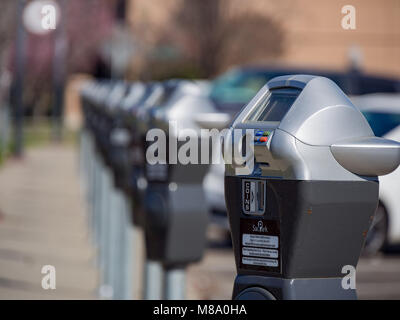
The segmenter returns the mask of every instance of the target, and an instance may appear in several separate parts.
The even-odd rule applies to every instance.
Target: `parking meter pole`
[[[85,136],[84,129],[81,129],[81,131],[79,136],[79,140],[78,161],[78,173],[80,174],[81,182],[85,183],[84,182],[85,175],[84,162],[85,142]],[[1,121],[1,117],[0,115],[0,119]],[[0,111],[1,113],[1,109]],[[1,135],[0,137],[1,139]]]
[[[109,264],[112,270],[110,272],[112,279],[112,285],[115,299],[127,299],[127,293],[132,286],[131,274],[127,274],[127,269],[131,267],[132,263],[131,262],[132,254],[131,249],[132,245],[130,237],[129,238],[130,227],[127,215],[127,210],[124,198],[124,194],[119,190],[117,188],[114,192],[115,202],[115,211],[111,213],[113,221],[110,226],[112,236],[110,240],[112,246]],[[132,273],[133,269],[129,269],[130,273]]]
[[[91,232],[91,237],[93,245],[98,246],[98,232],[96,223],[97,223],[96,217],[98,205],[97,204],[99,186],[98,185],[99,180],[98,163],[94,150],[94,146],[92,144],[91,137],[88,137],[87,164],[86,170],[87,170],[86,188],[87,200],[88,205],[89,215],[88,219]]]
[[[185,299],[186,278],[186,274],[184,269],[165,269],[165,299],[170,300],[181,300]]]
[[[342,286],[343,266],[356,266],[378,202],[379,188],[378,176],[392,172],[400,164],[400,143],[375,137],[366,120],[334,82],[326,78],[307,75],[294,75],[274,78],[267,83],[237,117],[231,127],[229,136],[239,135],[239,139],[228,142],[235,150],[246,144],[248,162],[243,166],[234,161],[227,162],[225,168],[225,197],[230,224],[237,271],[232,298],[237,299],[353,299],[357,297],[355,289]]]
[[[80,174],[81,174],[83,190],[87,193],[88,193],[89,189],[89,183],[91,178],[90,175],[92,173],[91,168],[91,162],[92,158],[91,149],[91,141],[90,132],[86,128],[82,130],[81,138],[82,136],[81,149],[81,157]]]
[[[133,276],[136,272],[133,261],[136,254],[134,244],[134,234],[135,230],[133,224],[131,220],[131,207],[130,200],[124,192],[122,195],[122,209],[120,223],[120,230],[121,228],[120,237],[120,244],[119,248],[120,254],[120,265],[118,279],[118,294],[120,299],[127,300],[131,300],[133,296]]]
[[[123,197],[120,190],[116,189],[115,191],[117,203],[117,206],[115,212],[113,212],[114,226],[113,246],[112,252],[113,254],[112,259],[110,262],[113,266],[113,273],[112,271],[113,279],[112,283],[114,294],[114,299],[120,300],[123,299],[123,286],[122,277],[124,276],[123,271],[125,247],[124,239],[125,237],[125,229],[123,225],[124,217],[124,206]]]
[[[90,157],[90,166],[91,170],[89,186],[89,191],[91,207],[91,224],[93,232],[93,239],[97,249],[99,249],[100,243],[100,228],[101,206],[101,196],[103,185],[102,187],[103,180],[101,164],[100,160],[95,149],[94,143],[92,140],[91,144]]]
[[[131,300],[133,296],[133,276],[136,272],[133,261],[134,257],[137,253],[136,254],[134,243],[133,244],[135,230],[133,224],[131,220],[131,206],[129,198],[124,193],[123,210],[123,214],[122,225],[121,227],[123,231],[122,233],[123,237],[121,242],[122,246],[122,270],[120,279],[121,283],[120,288],[121,286],[122,299],[127,300]]]
[[[102,242],[102,232],[101,227],[103,207],[102,207],[105,203],[104,195],[105,191],[102,189],[105,188],[104,184],[105,178],[100,157],[98,155],[93,146],[91,152],[92,153],[91,160],[92,174],[90,183],[91,203],[92,207],[91,218],[91,223],[93,232],[93,240],[96,247],[99,253],[98,257],[98,261],[97,265],[101,264],[99,259]]]
[[[119,246],[118,236],[120,232],[119,228],[120,226],[119,220],[120,220],[121,207],[120,194],[118,190],[116,190],[113,184],[112,178],[111,176],[110,195],[110,209],[108,213],[108,236],[106,258],[106,284],[109,285],[112,293],[112,298],[118,298],[117,278],[118,279],[118,265],[120,261],[118,246]]]
[[[92,241],[95,246],[98,253],[96,257],[96,265],[99,266],[101,265],[100,258],[101,252],[102,238],[102,232],[101,227],[103,207],[106,203],[104,196],[105,192],[104,187],[105,189],[102,162],[99,152],[96,150],[95,141],[95,137],[91,134],[90,141],[90,158],[89,163],[90,169],[88,195],[89,199],[90,207],[90,221],[92,233]]]
[[[109,271],[109,267],[110,267],[108,263],[109,259],[110,247],[110,210],[112,210],[113,203],[112,202],[111,179],[111,175],[108,168],[102,164],[102,190],[101,197],[102,203],[100,213],[100,235],[101,241],[99,249],[100,249],[100,264],[102,272],[102,284],[100,290],[100,294],[102,298],[108,299],[112,298],[113,294],[113,289],[110,282]]]
[[[94,213],[93,190],[92,181],[94,173],[94,159],[92,158],[90,140],[89,134],[87,131],[82,138],[82,150],[81,148],[82,156],[82,161],[81,170],[82,182],[81,182],[85,197],[86,201],[87,209],[87,219],[90,232],[91,241],[95,246],[95,238],[93,225]]]
[[[84,191],[84,194],[87,198],[88,189],[89,176],[90,172],[89,165],[89,143],[88,139],[89,133],[84,127],[81,131],[80,137],[79,152],[79,174],[80,174],[82,190]]]
[[[90,178],[89,174],[91,173],[89,165],[90,165],[89,156],[90,158],[89,133],[86,128],[84,129],[81,134],[81,146],[80,153],[81,157],[80,164],[80,172],[82,180],[82,185],[85,191],[87,192],[89,186],[88,185],[89,180],[90,182]]]
[[[105,284],[104,277],[104,270],[105,266],[104,257],[104,253],[107,239],[106,238],[106,223],[105,218],[108,205],[107,185],[105,168],[104,170],[101,159],[96,158],[98,162],[99,186],[98,199],[99,203],[98,208],[95,213],[97,217],[97,230],[98,256],[97,254],[98,261],[98,265],[100,269],[101,275],[101,285]]]
[[[163,269],[161,263],[156,261],[147,260],[145,263],[145,270],[144,293],[144,300],[161,300],[163,295]]]

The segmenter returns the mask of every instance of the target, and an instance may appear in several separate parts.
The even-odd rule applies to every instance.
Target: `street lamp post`
[[[13,155],[20,158],[23,154],[23,117],[24,113],[23,100],[23,88],[26,52],[25,53],[26,39],[26,32],[23,23],[23,13],[26,2],[26,0],[19,0],[17,10],[17,29],[15,51],[15,76],[13,82],[12,89],[13,115],[14,115],[13,122],[14,126],[13,131],[14,138],[13,145]]]
[[[57,141],[61,141],[62,137],[62,124],[63,114],[64,96],[64,92],[66,69],[66,53],[67,49],[66,28],[66,14],[64,14],[59,22],[54,34],[54,45],[53,68],[53,108],[52,112],[53,124],[53,140]],[[65,0],[59,0],[59,12],[64,13],[66,5]]]

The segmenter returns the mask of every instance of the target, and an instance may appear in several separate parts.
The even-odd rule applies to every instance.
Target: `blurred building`
[[[284,64],[341,69],[348,67],[351,61],[359,63],[364,71],[389,75],[400,76],[400,1],[396,0],[377,1],[373,0],[354,0],[350,1],[336,0],[247,0],[244,4],[243,0],[227,0],[221,2],[224,10],[232,14],[249,13],[253,12],[267,16],[282,27],[283,33],[283,51],[272,61]],[[129,19],[136,35],[143,38],[145,45],[150,46],[155,43],[160,33],[164,32],[167,27],[172,24],[175,18],[174,14],[185,0],[152,0],[143,1],[137,0],[130,0]],[[356,8],[356,30],[343,30],[341,23],[343,15],[341,11],[342,7],[349,4]],[[264,60],[260,58],[258,62],[266,62],[271,63],[271,56]],[[267,37],[270,30],[258,30]],[[269,43],[270,47],[275,43]]]
[[[285,66],[314,67],[343,70],[357,66],[364,72],[400,77],[400,0],[394,0],[278,0],[167,0],[126,0],[126,20],[135,46],[130,67],[126,75],[131,80],[139,78],[146,80],[184,76],[191,77],[214,76],[236,65],[249,64],[253,65],[262,64]],[[78,96],[77,86],[73,83],[68,85],[66,112],[66,124],[73,128],[79,127],[80,123],[79,109],[74,106]],[[342,7],[351,4],[356,8],[356,30],[346,30],[342,29]],[[203,50],[197,68],[193,70],[189,64],[196,60],[196,50]],[[220,58],[216,59],[217,52],[213,48],[223,42],[227,42]],[[219,25],[216,20],[229,20],[230,23]],[[225,33],[219,37],[215,35],[221,27]],[[82,37],[76,41],[75,46],[80,47],[83,41]],[[212,8],[205,8],[198,3],[207,3]],[[208,60],[214,60],[214,66],[208,66]],[[211,67],[207,72],[201,73],[207,67]],[[182,24],[186,14],[186,22]]]

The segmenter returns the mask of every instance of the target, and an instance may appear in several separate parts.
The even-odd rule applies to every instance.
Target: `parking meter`
[[[88,181],[88,195],[90,206],[90,221],[93,228],[94,243],[98,248],[98,262],[101,269],[101,283],[99,292],[102,297],[125,299],[131,298],[132,292],[132,257],[133,253],[132,242],[133,229],[130,220],[131,216],[129,198],[125,184],[130,155],[129,148],[129,132],[126,128],[121,104],[128,98],[132,101],[133,90],[129,84],[122,82],[101,81],[85,86],[82,91],[82,98],[85,122],[84,134],[88,130],[94,139],[81,139],[89,149],[86,163],[89,170]],[[88,143],[93,140],[94,146]]]
[[[146,135],[149,125],[147,115],[148,110],[163,103],[169,97],[171,84],[155,82],[149,84],[137,83],[132,85],[130,92],[121,103],[120,107],[117,111],[122,122],[122,126],[129,131],[129,151],[127,159],[124,163],[124,174],[121,175],[126,192],[131,195],[133,208],[132,212],[134,225],[143,226],[144,213],[142,204],[144,195],[143,191],[147,183],[144,172],[145,169]]]
[[[131,147],[135,131],[130,122],[129,124],[129,115],[133,115],[132,107],[125,110],[124,102],[134,103],[132,96],[135,92],[132,92],[132,88],[126,84],[122,83],[117,83],[111,92],[105,106],[105,114],[108,124],[108,140],[107,153],[108,161],[114,176],[114,185],[112,189],[112,202],[114,210],[110,214],[112,215],[110,219],[110,241],[113,246],[110,256],[110,276],[113,280],[113,288],[115,293],[114,297],[129,297],[132,290],[131,286],[132,280],[133,265],[132,260],[132,253],[136,249],[131,245],[135,232],[132,222],[132,215],[137,216],[131,205],[132,186],[131,183],[132,171],[134,164],[132,157]],[[136,94],[136,99],[142,94],[140,92]],[[138,89],[142,87],[134,86]]]
[[[356,299],[356,290],[342,285],[344,266],[356,266],[378,202],[378,176],[390,173],[400,164],[400,143],[375,137],[366,120],[337,85],[327,78],[307,75],[276,77],[267,83],[235,119],[230,129],[230,134],[238,133],[239,139],[231,138],[233,149],[237,148],[242,159],[247,159],[245,163],[236,160],[226,163],[225,182],[225,197],[233,242],[237,272],[233,292],[233,299]],[[253,145],[247,151],[244,145]]]
[[[124,191],[124,198],[125,206],[130,208],[130,213],[132,216],[132,221],[136,227],[143,227],[146,213],[143,205],[144,191],[147,185],[144,172],[145,164],[145,142],[148,126],[147,111],[157,105],[162,104],[164,100],[168,99],[171,87],[171,83],[159,83],[155,82],[150,84],[135,83],[131,88],[128,95],[119,103],[118,107],[113,112],[113,118],[118,119],[118,125],[114,130],[127,130],[129,137],[129,145],[124,147],[118,154],[120,158],[125,160],[119,162],[117,173],[118,178],[117,187]],[[162,269],[160,263],[148,259],[145,265],[145,277],[144,296],[148,299],[157,299],[161,298],[162,278]]]
[[[137,129],[133,121],[135,114],[134,109],[140,107],[139,104],[146,91],[143,83],[138,82],[131,85],[124,92],[126,96],[119,95],[119,101],[114,108],[111,107],[109,111],[113,121],[113,127],[110,133],[110,141],[113,151],[112,163],[115,179],[115,185],[119,202],[121,220],[122,224],[118,232],[120,236],[120,242],[117,249],[120,253],[120,272],[117,272],[116,289],[117,297],[121,297],[128,299],[132,296],[133,290],[132,286],[135,270],[133,260],[138,247],[133,242],[138,239],[138,232],[137,227],[142,225],[142,221],[140,207],[140,196],[135,182],[137,174],[137,159],[134,155],[134,147],[137,141],[137,137],[136,133]]]
[[[83,118],[83,122],[80,137],[79,166],[81,175],[83,179],[82,182],[86,189],[88,190],[91,188],[87,185],[90,180],[89,172],[91,172],[88,158],[90,157],[89,150],[92,146],[91,128],[90,127],[91,124],[89,120],[91,105],[94,93],[96,92],[97,86],[95,82],[88,82],[83,85],[80,93],[82,110]]]
[[[164,84],[169,95],[163,104],[148,110],[147,117],[149,126],[148,130],[155,129],[165,133],[166,143],[164,162],[152,163],[152,153],[146,153],[145,176],[148,183],[145,193],[145,231],[147,255],[148,259],[161,262],[166,272],[166,286],[165,294],[167,299],[184,298],[184,270],[187,265],[201,259],[205,246],[208,215],[202,184],[208,168],[208,164],[192,163],[182,163],[177,159],[178,151],[187,141],[187,137],[180,136],[183,132],[185,120],[193,115],[190,111],[191,106],[185,98],[198,94],[201,88],[194,82],[175,80]],[[176,122],[176,130],[170,130],[172,120]],[[155,141],[148,141],[148,148]],[[176,144],[176,149],[171,148],[171,144]],[[200,135],[190,138],[198,140]],[[162,150],[155,156],[161,156]],[[201,141],[197,144],[200,149]]]
[[[134,114],[133,110],[138,107],[140,100],[145,95],[146,89],[146,84],[139,82],[131,84],[127,89],[126,94],[119,102],[116,108],[111,111],[114,119],[114,127],[110,136],[111,143],[118,147],[119,149],[116,153],[118,158],[115,162],[116,172],[116,181],[117,187],[121,188],[130,198],[134,192],[133,190],[132,192],[134,180],[133,180],[135,161],[133,148],[136,128],[133,120]],[[137,219],[133,219],[134,223]]]
[[[108,122],[108,131],[105,136],[108,138],[107,145],[107,155],[111,167],[114,173],[114,181],[117,188],[125,191],[125,170],[128,165],[130,155],[129,152],[129,146],[131,138],[130,132],[125,123],[124,114],[122,111],[121,104],[129,93],[130,87],[125,83],[118,83],[110,94],[107,100],[104,108],[104,112]]]
[[[147,183],[145,179],[144,169],[145,165],[145,138],[148,126],[148,123],[142,115],[144,111],[152,107],[160,101],[165,94],[162,84],[156,82],[143,85],[134,85],[136,90],[136,95],[132,91],[121,104],[122,117],[126,128],[128,128],[130,134],[129,155],[129,165],[124,175],[126,190],[130,194],[132,201],[132,220],[135,225],[141,227],[144,225],[144,210],[143,206],[144,190]]]

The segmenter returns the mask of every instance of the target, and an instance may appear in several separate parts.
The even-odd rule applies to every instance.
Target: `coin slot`
[[[257,183],[259,184],[258,189],[259,207],[259,211],[264,212],[264,183],[260,181]]]
[[[262,215],[265,213],[266,203],[266,184],[265,180],[243,180],[243,210],[245,214],[252,215]]]

